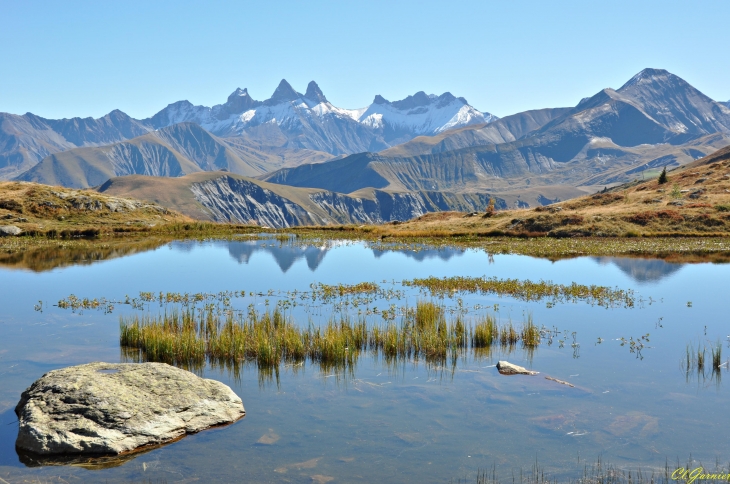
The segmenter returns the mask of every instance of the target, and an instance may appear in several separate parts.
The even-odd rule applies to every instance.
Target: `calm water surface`
[[[599,457],[621,468],[661,469],[667,460],[686,462],[689,455],[707,464],[730,462],[730,443],[723,433],[729,424],[727,364],[719,376],[687,375],[681,365],[687,344],[710,346],[721,340],[727,360],[729,333],[727,283],[730,279],[730,266],[713,264],[680,265],[645,259],[585,258],[557,261],[462,250],[374,250],[358,243],[329,243],[300,248],[274,241],[242,241],[173,244],[131,256],[40,272],[0,269],[0,478],[10,482],[33,479],[120,482],[148,481],[365,482],[442,481],[475,476],[478,468],[493,468],[505,479],[537,462],[557,478],[577,477]],[[234,302],[238,306],[276,304],[278,291],[307,290],[311,284],[374,282],[400,290],[399,281],[417,277],[458,275],[512,278],[601,285],[634,290],[641,301],[633,308],[605,308],[581,302],[550,306],[546,301],[529,303],[496,296],[461,295],[469,317],[487,313],[520,324],[529,313],[537,325],[559,330],[551,346],[545,342],[530,356],[522,350],[494,350],[490,356],[461,358],[452,370],[409,361],[392,368],[369,355],[360,358],[354,377],[332,374],[309,364],[297,369],[282,367],[279,381],[261,381],[255,366],[245,366],[238,377],[223,369],[205,368],[203,375],[229,384],[243,400],[248,416],[234,425],[201,433],[141,455],[113,468],[95,470],[66,466],[26,467],[15,452],[17,420],[13,410],[23,390],[50,369],[94,361],[123,361],[118,342],[118,317],[134,310],[119,304],[112,315],[93,310],[75,314],[52,306],[68,294],[122,300],[141,291],[208,292],[243,290],[256,293],[274,290],[273,295],[248,297]],[[542,372],[537,377],[504,377],[492,366],[501,358]],[[297,321],[321,323],[332,315],[331,307],[297,307],[290,313]],[[649,333],[649,341],[638,356],[617,339],[638,338]],[[414,305],[420,296],[412,290],[400,301],[375,301],[373,305]],[[543,374],[572,382],[574,389],[543,379]],[[442,303],[453,308],[458,301],[446,298]],[[43,311],[33,310],[41,300]]]

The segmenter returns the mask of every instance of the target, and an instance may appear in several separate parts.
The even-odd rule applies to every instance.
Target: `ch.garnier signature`
[[[711,480],[726,481],[730,482],[730,473],[706,473],[702,467],[698,467],[691,470],[680,467],[675,470],[672,474],[672,480],[685,481],[687,484],[691,484],[697,481]]]

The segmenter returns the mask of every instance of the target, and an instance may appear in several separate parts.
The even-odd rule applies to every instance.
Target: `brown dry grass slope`
[[[730,235],[730,146],[668,173],[668,182],[660,185],[657,178],[634,182],[598,193],[546,206],[529,209],[500,211],[493,214],[477,213],[468,214],[453,212],[430,213],[409,222],[368,228],[371,233],[386,236],[426,236],[483,235],[552,236],[557,237],[590,236],[618,237],[629,236],[689,236]]]
[[[193,222],[190,218],[160,206],[136,200],[105,195],[89,190],[78,190],[27,182],[0,182],[0,225],[12,225],[22,229],[24,233],[54,237],[95,236],[108,232],[131,232],[164,224]]]

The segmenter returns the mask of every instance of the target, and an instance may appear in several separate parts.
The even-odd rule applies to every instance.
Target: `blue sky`
[[[116,107],[135,117],[149,117],[167,104],[182,99],[207,106],[223,102],[236,87],[247,87],[254,99],[267,99],[283,77],[302,93],[310,80],[316,80],[330,101],[339,107],[356,108],[369,104],[377,93],[392,101],[421,90],[438,94],[447,91],[465,98],[477,108],[502,116],[529,109],[572,105],[605,87],[617,88],[644,67],[664,68],[678,75],[714,99],[724,101],[730,100],[730,68],[727,33],[721,26],[730,16],[730,2],[723,0],[695,2],[665,1],[414,1],[348,1],[246,2],[136,1],[110,2],[0,0],[0,40],[3,49],[0,64],[0,111],[22,114],[29,111],[45,117],[102,116]]]

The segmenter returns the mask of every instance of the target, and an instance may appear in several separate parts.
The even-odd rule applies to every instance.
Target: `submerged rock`
[[[500,373],[508,375],[516,374],[533,375],[538,374],[539,372],[528,370],[526,368],[510,363],[506,361],[498,361],[497,368]]]
[[[201,378],[187,371],[162,363],[137,363],[117,364],[97,362],[51,371],[32,384],[22,395],[15,411],[19,419],[19,433],[15,446],[20,450],[42,455],[57,454],[118,454],[133,451],[141,447],[162,444],[213,426],[234,422],[244,416],[245,412],[241,399],[225,384],[212,380]]]
[[[21,234],[23,230],[16,226],[12,225],[6,225],[4,226],[0,226],[0,236],[17,236]]]

